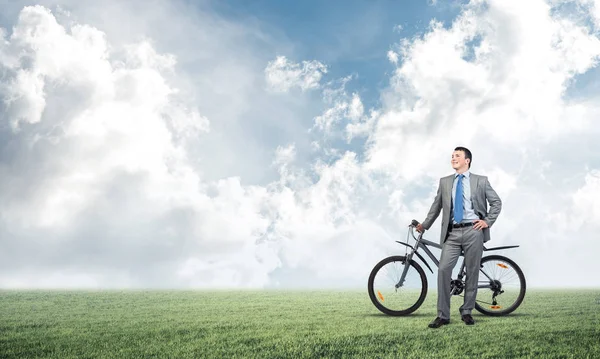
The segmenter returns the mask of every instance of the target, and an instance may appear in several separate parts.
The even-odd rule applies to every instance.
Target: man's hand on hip
[[[483,228],[487,228],[489,227],[487,223],[483,220],[475,220],[474,223],[473,228],[477,230],[482,230]]]

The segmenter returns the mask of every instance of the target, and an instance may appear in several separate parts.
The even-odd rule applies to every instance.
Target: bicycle
[[[404,256],[397,255],[388,257],[377,263],[371,272],[368,281],[368,290],[371,301],[381,312],[394,316],[401,316],[408,315],[417,310],[423,303],[427,294],[428,285],[427,278],[424,271],[417,261],[412,258],[416,255],[433,274],[433,271],[425,259],[418,251],[422,248],[437,267],[440,263],[428,247],[443,248],[440,244],[424,239],[422,233],[415,237],[413,229],[420,223],[412,219],[407,236],[407,242],[410,234],[417,242],[413,247],[408,243],[395,241],[407,247]],[[481,262],[475,309],[484,315],[495,316],[507,315],[517,309],[524,299],[526,288],[525,278],[521,269],[514,261],[501,255],[490,255],[482,257]],[[457,278],[451,280],[451,295],[460,295],[466,286],[463,279],[466,275],[464,259]],[[484,252],[519,247],[518,245],[489,248],[484,247]]]

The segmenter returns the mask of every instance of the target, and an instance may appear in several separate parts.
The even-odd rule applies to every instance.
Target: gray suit
[[[472,203],[476,214],[491,227],[494,223],[500,213],[502,204],[500,198],[491,186],[486,176],[477,175],[471,172],[470,178]],[[448,227],[452,217],[452,190],[454,178],[453,174],[440,179],[437,193],[426,219],[422,223],[423,228],[427,230],[430,228],[439,215],[443,208],[442,227],[440,239],[440,244],[443,245],[446,239],[448,232]],[[489,227],[483,230],[484,236],[484,243],[490,240]],[[490,206],[488,213],[487,206],[488,202]]]
[[[453,216],[452,190],[455,176],[454,174],[441,178],[436,196],[427,217],[422,223],[423,229],[429,229],[442,210],[443,214],[440,241],[442,252],[438,272],[438,317],[449,320],[450,312],[450,292],[452,271],[461,253],[464,252],[466,273],[464,303],[460,309],[461,314],[470,314],[475,304],[480,265],[483,249],[483,243],[490,240],[490,228],[494,223],[500,213],[502,204],[500,198],[491,186],[486,176],[482,176],[470,173],[470,189],[472,206],[476,215],[489,226],[482,231],[476,230],[472,227],[454,228],[449,231]],[[489,213],[487,206],[488,202],[490,206]]]

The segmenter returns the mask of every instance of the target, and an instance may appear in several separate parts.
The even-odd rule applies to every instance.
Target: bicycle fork
[[[414,251],[405,257],[405,259],[403,271],[399,280],[397,284],[396,282],[395,288],[398,289],[398,288],[403,286],[410,264],[411,261],[413,256]]]

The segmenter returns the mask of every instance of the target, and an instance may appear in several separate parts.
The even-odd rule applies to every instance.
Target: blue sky
[[[360,93],[366,107],[377,106],[379,99],[379,91],[388,86],[390,74],[394,69],[387,58],[387,51],[397,45],[402,38],[410,38],[421,35],[427,30],[432,19],[443,22],[447,27],[460,11],[460,4],[465,2],[456,2],[451,6],[444,4],[433,4],[427,1],[315,1],[262,1],[236,1],[214,2],[209,7],[219,14],[235,22],[255,22],[273,37],[293,43],[294,58],[303,59],[318,59],[330,68],[326,78],[333,79],[353,75],[357,76],[349,85],[349,89]]]

